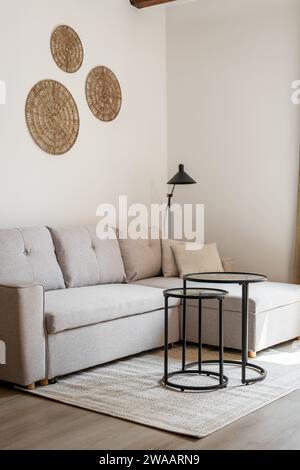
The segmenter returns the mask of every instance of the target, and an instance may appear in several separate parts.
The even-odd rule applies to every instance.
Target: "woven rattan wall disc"
[[[114,120],[118,115],[120,111],[122,103],[122,94],[120,85],[118,80],[112,71],[106,67],[102,66],[98,66],[89,73],[86,83],[86,96],[88,104],[93,114],[99,119],[106,122]]]
[[[83,47],[80,39],[76,32],[70,27],[65,25],[61,25],[54,30],[51,37],[51,50],[53,58],[59,68],[66,72],[70,73],[74,73],[81,67],[83,60]]]
[[[53,155],[61,155],[67,152],[74,144],[77,138],[79,130],[79,116],[77,106],[70,92],[59,82],[52,80],[44,80],[37,83],[30,91],[26,103],[26,122],[31,135],[38,146],[46,152]]]

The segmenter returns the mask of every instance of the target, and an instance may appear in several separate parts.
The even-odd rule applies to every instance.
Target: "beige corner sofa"
[[[98,240],[94,226],[77,226],[73,227],[40,227],[4,230],[0,230],[0,342],[5,345],[6,357],[0,365],[0,380],[31,387],[37,382],[47,384],[49,379],[158,347],[163,346],[163,289],[182,286],[182,280],[178,278],[163,278],[162,271],[161,240]],[[300,286],[280,283],[268,282],[250,286],[249,348],[254,352],[300,335]],[[240,349],[241,295],[239,287],[228,285],[229,295],[225,304],[225,347]],[[213,345],[218,344],[217,310],[214,303],[205,305],[203,330],[205,343]],[[180,303],[174,298],[169,309],[169,342],[173,343],[180,340]],[[195,306],[191,302],[188,306],[188,340],[197,341],[195,335],[197,319]]]

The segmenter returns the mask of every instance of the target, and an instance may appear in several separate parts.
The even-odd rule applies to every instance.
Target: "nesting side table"
[[[253,283],[258,283],[266,281],[267,277],[264,275],[251,273],[235,272],[209,272],[205,273],[194,273],[185,275],[184,278],[183,290],[186,289],[187,281],[191,281],[195,283],[211,283],[219,285],[230,284],[239,284],[242,288],[241,334],[242,354],[242,361],[226,360],[224,364],[240,366],[242,374],[241,379],[242,384],[247,385],[253,384],[257,382],[262,381],[266,378],[267,372],[259,365],[248,362],[248,321],[249,285]],[[185,351],[186,343],[186,302],[184,298],[183,303],[183,351]],[[258,373],[256,377],[247,377],[247,368]],[[216,361],[206,361],[206,363],[213,363]]]
[[[165,329],[164,352],[164,371],[163,384],[172,388],[178,389],[182,391],[188,390],[193,391],[211,391],[221,389],[227,387],[228,379],[224,374],[224,356],[223,333],[223,299],[229,292],[219,289],[185,288],[181,289],[170,289],[164,291],[165,303]],[[184,303],[188,300],[198,300],[198,317],[198,362],[187,364],[185,362],[185,343],[183,343],[182,354],[182,369],[175,371],[169,373],[168,366],[168,306],[168,298],[176,298],[183,299]],[[202,360],[202,300],[208,300],[213,299],[218,300],[219,304],[219,372],[211,371],[203,367],[204,363]],[[192,385],[181,383],[176,383],[170,379],[175,376],[185,375],[186,374],[197,376],[206,376],[211,378],[217,380],[216,384],[204,386]]]

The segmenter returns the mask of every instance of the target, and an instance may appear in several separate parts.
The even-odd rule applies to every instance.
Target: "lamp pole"
[[[171,193],[170,193],[167,194],[168,201],[167,205],[168,217],[168,238],[172,238],[173,234],[174,233],[171,233],[172,228],[171,219],[171,202],[174,194],[175,186],[176,186],[174,183]]]

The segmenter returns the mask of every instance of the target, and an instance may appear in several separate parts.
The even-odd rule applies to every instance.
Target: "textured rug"
[[[240,382],[240,368],[233,366],[225,366],[225,372],[229,379],[229,385],[227,389],[207,393],[201,392],[182,392],[164,388],[161,384],[163,369],[163,354],[161,350],[148,353],[62,377],[56,384],[45,387],[39,387],[29,393],[75,406],[168,431],[202,438],[272,402],[300,388],[300,341],[294,341],[263,352],[252,362],[260,364],[268,371],[266,381],[243,387]],[[170,353],[170,370],[180,368],[180,347],[175,347]],[[191,376],[183,378],[190,383],[201,380],[201,385],[212,379]],[[217,357],[214,349],[205,349],[206,359]],[[189,352],[189,360],[196,360],[196,351],[193,347]],[[239,358],[237,354],[226,354],[227,358]]]

